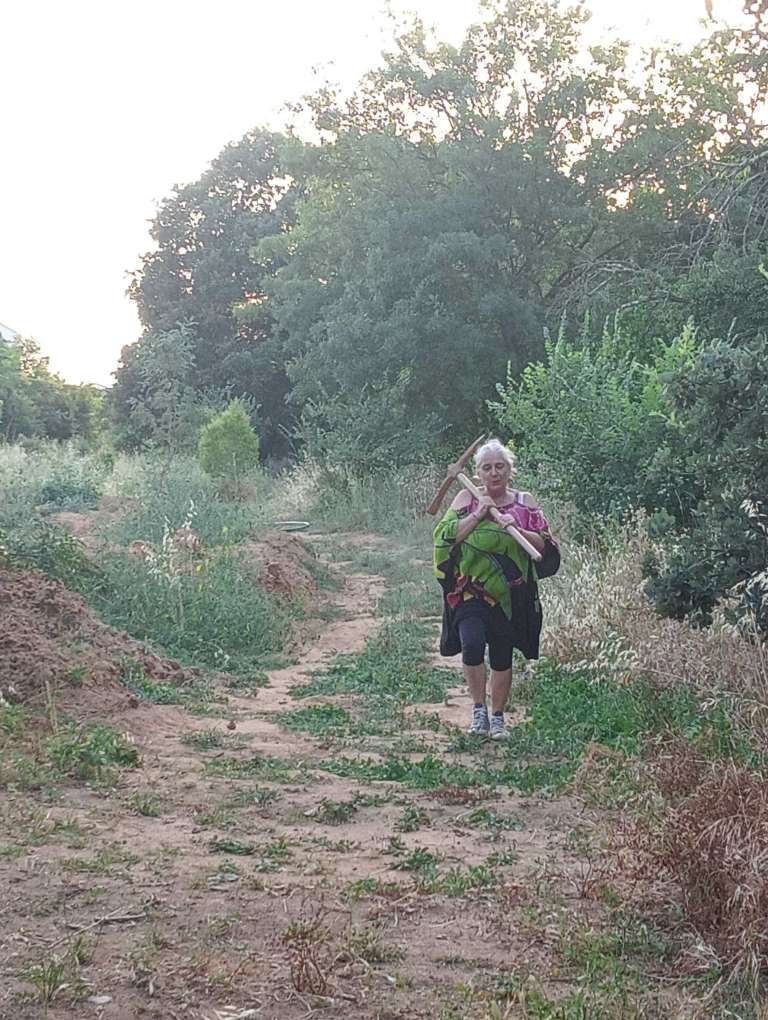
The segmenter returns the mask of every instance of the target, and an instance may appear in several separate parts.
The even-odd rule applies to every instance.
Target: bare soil
[[[289,691],[341,652],[358,652],[380,624],[373,611],[384,586],[383,578],[351,573],[333,598],[339,618],[324,622],[295,665],[270,673],[270,685],[251,697],[229,697],[222,717],[200,717],[180,707],[139,703],[116,681],[116,665],[125,655],[146,656],[136,643],[100,623],[79,597],[41,575],[0,573],[0,686],[28,701],[41,700],[47,681],[66,693],[66,711],[80,718],[100,718],[130,735],[142,752],[142,768],[124,771],[108,786],[65,783],[47,794],[7,790],[0,808],[0,880],[7,894],[0,940],[0,1019],[26,1020],[46,1015],[25,968],[70,961],[46,1014],[53,1020],[76,1017],[236,1020],[322,1016],[388,1020],[437,1017],[445,1004],[461,1001],[461,987],[485,987],[509,970],[551,975],[562,907],[596,910],[584,893],[583,863],[569,845],[568,832],[593,830],[599,819],[574,796],[541,801],[507,791],[407,790],[396,783],[358,783],[316,768],[330,753],[322,741],[281,727],[277,714],[296,704]],[[424,893],[386,848],[394,834],[410,849],[421,847],[440,855],[442,868],[478,865],[493,853],[508,852],[501,884],[458,896]],[[294,771],[278,783],[266,771],[255,778],[234,778],[214,772],[216,759],[262,760],[275,755]],[[257,551],[279,591],[293,590],[302,565],[286,564],[268,542]],[[520,828],[492,835],[466,822],[478,802],[520,820]],[[415,706],[463,726],[472,707],[458,684],[443,706]],[[322,824],[322,805],[367,797],[341,825]],[[183,677],[180,664],[150,656],[141,660],[151,677]],[[198,751],[183,736],[214,728],[228,747]],[[426,824],[412,833],[395,827],[409,803],[423,810]],[[424,749],[439,751],[446,739],[441,733],[411,730]],[[84,662],[89,668],[81,688],[66,685],[67,670]],[[474,1005],[450,1016],[486,1016]],[[344,697],[326,697],[318,700],[345,704]],[[240,855],[235,842],[256,849]],[[151,802],[157,814],[140,813]]]
[[[87,605],[81,596],[66,589],[61,582],[36,571],[23,572],[0,570],[0,695],[11,701],[35,704],[50,698],[52,691],[63,690],[66,710],[81,718],[109,714],[136,701],[117,679],[127,660],[138,663],[150,679],[186,683],[199,676],[199,670],[182,666],[179,662],[153,654],[127,634],[105,625]]]

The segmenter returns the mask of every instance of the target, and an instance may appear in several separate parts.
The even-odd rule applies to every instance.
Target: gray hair
[[[510,468],[511,476],[515,476],[517,465],[517,458],[513,452],[497,438],[491,438],[481,445],[474,454],[474,463],[475,469],[477,469],[481,458],[487,454],[491,454],[502,457],[506,461]]]

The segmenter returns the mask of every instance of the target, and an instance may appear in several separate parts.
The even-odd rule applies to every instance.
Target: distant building
[[[5,342],[8,343],[16,341],[20,338],[20,334],[14,330],[0,322],[0,339]]]

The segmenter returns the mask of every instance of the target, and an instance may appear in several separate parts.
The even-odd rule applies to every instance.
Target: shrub
[[[198,448],[201,465],[206,472],[214,477],[236,480],[259,462],[259,438],[252,426],[248,415],[242,403],[238,400],[233,400],[226,409],[217,415],[200,430]]]
[[[668,795],[664,809],[654,820],[635,827],[632,838],[652,876],[671,876],[680,888],[687,917],[718,953],[721,966],[730,975],[757,981],[768,965],[768,880],[764,864],[768,851],[768,789],[764,779],[748,769],[729,765],[702,766],[700,753],[691,745],[686,748],[678,741],[673,749],[665,748],[661,770],[657,768],[659,784]]]
[[[321,466],[336,481],[349,475],[359,477],[408,465],[423,464],[431,459],[440,431],[439,421],[434,414],[415,413],[407,397],[409,374],[403,371],[396,379],[369,383],[362,390],[323,396],[322,400],[309,400],[304,407],[295,435],[307,459]]]
[[[656,510],[659,498],[658,486],[649,495],[644,481],[647,468],[659,448],[664,448],[669,428],[662,379],[676,365],[688,365],[695,346],[694,334],[689,329],[668,345],[659,341],[647,364],[637,359],[630,339],[619,334],[606,334],[598,344],[586,336],[574,343],[563,334],[546,344],[546,362],[528,365],[519,380],[510,375],[505,385],[497,387],[500,399],[488,406],[501,426],[521,447],[526,465],[536,472],[542,464],[559,480],[559,498],[573,503],[580,511],[603,518],[613,511],[622,511],[640,504]],[[663,493],[663,504],[680,502],[676,492]]]
[[[668,538],[664,556],[648,564],[649,592],[662,613],[679,618],[690,615],[701,623],[710,623],[714,606],[735,586],[768,569],[768,553],[762,504],[768,491],[768,453],[764,440],[768,427],[768,338],[762,336],[748,343],[713,342],[699,352],[693,364],[670,373],[666,388],[671,412],[677,423],[666,459],[652,463],[648,479],[686,476],[692,483],[675,516],[682,529]],[[751,608],[753,621],[763,626],[766,619],[754,597],[757,593],[754,584],[742,610]]]
[[[0,528],[0,564],[19,569],[35,569],[60,580],[71,589],[80,590],[99,573],[87,556],[83,544],[63,529],[34,517],[13,529]]]

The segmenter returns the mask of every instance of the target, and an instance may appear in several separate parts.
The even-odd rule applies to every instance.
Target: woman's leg
[[[491,693],[491,709],[492,713],[504,712],[511,688],[512,678],[512,671],[511,667],[504,670],[491,669],[490,689]]]
[[[489,720],[485,705],[486,695],[486,670],[485,665],[486,629],[485,622],[481,616],[473,614],[462,619],[459,624],[459,634],[462,650],[462,659],[464,676],[473,702],[473,720],[470,732],[487,734],[489,727]]]
[[[485,703],[486,697],[486,671],[484,662],[478,665],[469,665],[463,662],[463,673],[474,705]]]
[[[510,692],[512,679],[512,649],[505,620],[498,615],[500,611],[497,606],[489,627],[489,657],[491,669],[491,712],[498,720],[495,726],[492,721],[492,735],[496,738],[503,735],[503,715]]]

